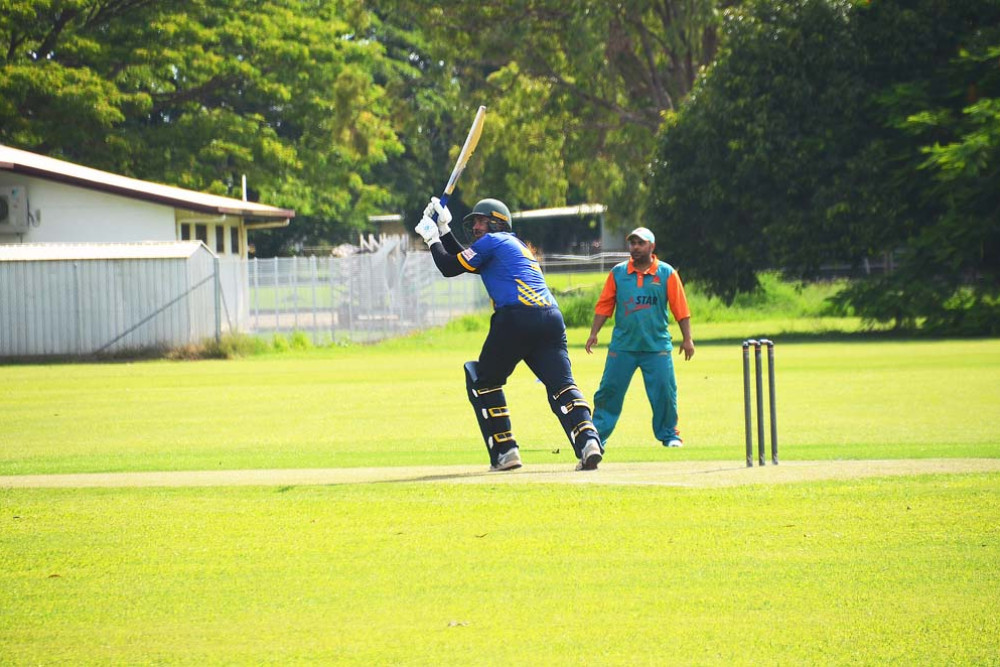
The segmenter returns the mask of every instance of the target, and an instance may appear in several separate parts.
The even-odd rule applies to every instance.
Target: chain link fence
[[[307,333],[316,345],[342,341],[365,342],[379,340],[446,323],[452,319],[490,307],[489,300],[478,276],[470,274],[446,279],[440,274],[427,250],[414,250],[406,237],[392,237],[384,240],[374,252],[338,257],[303,257],[252,259],[247,262],[248,296],[247,330],[256,335]]]

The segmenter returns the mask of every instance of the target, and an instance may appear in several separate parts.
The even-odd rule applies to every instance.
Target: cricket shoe
[[[522,467],[522,462],[520,458],[518,448],[514,447],[508,451],[501,454],[498,457],[497,463],[490,466],[490,471],[503,471],[516,469]]]
[[[669,440],[662,443],[664,447],[673,448],[678,448],[683,446],[683,441],[678,437],[674,437]]]
[[[603,457],[600,446],[597,440],[592,439],[588,440],[582,451],[582,454],[575,470],[596,470]]]

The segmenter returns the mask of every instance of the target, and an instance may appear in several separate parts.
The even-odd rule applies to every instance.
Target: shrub
[[[491,312],[480,313],[465,315],[450,321],[444,327],[446,331],[459,332],[467,332],[484,331],[488,329]]]
[[[230,358],[251,356],[265,353],[269,350],[267,343],[259,337],[245,334],[228,334],[223,336],[218,343],[213,342],[208,347],[216,346],[219,358]]]
[[[589,328],[592,324],[594,313],[594,308],[601,291],[601,287],[575,291],[556,296],[560,306],[567,327],[580,327]]]
[[[292,335],[290,343],[291,348],[295,350],[307,350],[313,347],[311,340],[305,332],[301,331],[295,331]]]

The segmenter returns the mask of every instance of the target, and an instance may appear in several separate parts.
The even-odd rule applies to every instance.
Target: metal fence
[[[630,256],[628,252],[606,252],[592,255],[576,255],[554,254],[544,256],[539,260],[544,274],[555,273],[583,273],[598,272],[603,273],[608,271],[618,263],[628,260]]]
[[[248,312],[242,330],[258,335],[285,335],[297,332],[308,334],[314,344],[344,341],[374,341],[446,323],[454,318],[488,308],[489,300],[478,276],[467,274],[445,279],[436,268],[428,251],[411,247],[406,237],[387,237],[370,252],[339,257],[303,257],[252,259],[248,261]],[[627,253],[604,253],[590,256],[553,255],[541,258],[544,272],[604,272],[629,257]]]
[[[298,257],[261,259],[217,258],[204,246],[179,257],[162,258],[0,262],[0,358],[31,356],[104,354],[194,344],[229,333],[269,336],[303,333],[317,345],[348,341],[370,342],[445,324],[452,319],[489,308],[490,302],[479,277],[470,273],[444,279],[424,246],[412,247],[408,237],[399,236],[368,243],[363,252],[340,257]],[[553,256],[540,258],[545,272],[605,271],[628,255],[619,252],[587,257]]]
[[[63,244],[16,246],[0,264],[0,358],[108,355],[197,344],[218,334],[224,293],[217,259],[203,244],[167,243],[112,246]]]
[[[445,323],[456,317],[487,308],[489,300],[479,278],[470,274],[447,279],[440,275],[428,251],[411,249],[405,238],[385,240],[374,252],[340,257],[303,257],[252,259],[247,264],[248,289],[246,331],[258,335],[286,334],[300,332],[308,334],[314,344],[345,341],[374,341]]]

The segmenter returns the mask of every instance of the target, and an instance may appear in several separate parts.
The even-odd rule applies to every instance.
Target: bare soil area
[[[291,469],[113,473],[0,476],[0,488],[196,487],[217,486],[283,486],[394,483],[523,484],[528,483],[565,484],[652,485],[687,487],[716,487],[758,484],[776,484],[823,480],[836,480],[933,474],[956,474],[1000,472],[1000,459],[913,459],[893,460],[786,461],[774,466],[747,468],[741,463],[693,461],[683,462],[624,463],[604,462],[597,471],[575,472],[571,463],[526,465],[516,471],[490,472],[483,466],[436,466],[369,468]]]

